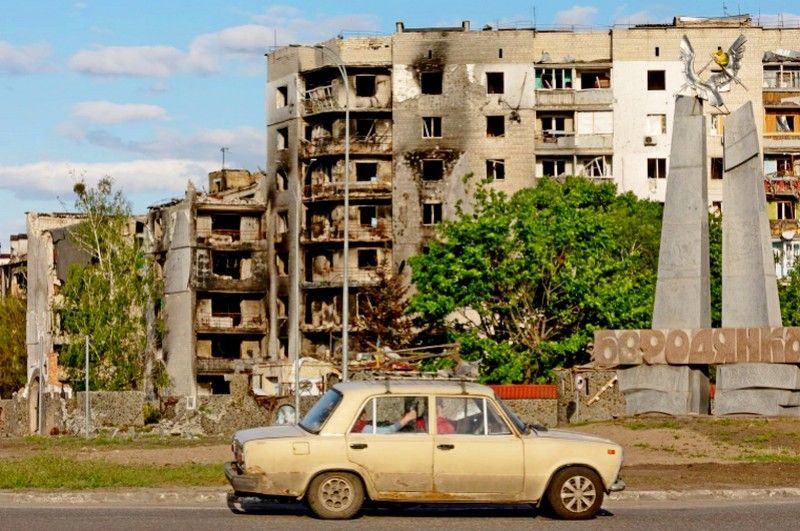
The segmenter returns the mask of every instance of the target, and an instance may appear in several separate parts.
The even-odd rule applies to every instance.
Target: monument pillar
[[[781,327],[781,319],[763,179],[763,168],[752,104],[748,102],[728,116],[724,135],[724,145],[722,279],[722,328],[765,327]],[[717,366],[716,415],[745,413],[767,415],[796,415],[800,413],[800,371],[796,365],[763,363],[736,363]]]
[[[703,100],[697,97],[676,96],[673,131],[659,254],[659,262],[652,329],[695,328],[709,328],[711,324],[709,269],[708,204],[706,156],[707,152],[705,118],[703,114]],[[674,415],[707,414],[709,381],[704,371],[688,366],[654,365],[640,365],[633,368],[618,370],[618,384],[626,399],[626,412],[630,415],[654,412]]]

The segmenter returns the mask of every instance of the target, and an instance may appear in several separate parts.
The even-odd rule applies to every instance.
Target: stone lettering
[[[686,331],[678,329],[676,330],[671,330],[667,333],[666,346],[666,360],[668,364],[679,365],[688,364],[689,358],[689,348],[690,346],[689,337]]]
[[[642,330],[640,336],[641,336],[640,347],[642,351],[642,362],[649,365],[656,364],[666,364],[664,348],[666,340],[665,335],[662,331],[656,330]]]

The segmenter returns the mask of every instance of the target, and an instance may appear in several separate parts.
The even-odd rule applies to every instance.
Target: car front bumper
[[[260,494],[259,490],[261,478],[261,475],[246,474],[241,472],[235,461],[230,461],[225,463],[224,468],[226,477],[236,493],[245,493]]]

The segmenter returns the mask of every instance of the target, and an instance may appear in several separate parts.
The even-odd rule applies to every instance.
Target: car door
[[[430,414],[436,416],[433,453],[434,471],[434,488],[437,493],[454,495],[479,494],[488,499],[513,500],[522,494],[524,474],[523,442],[510,428],[498,411],[493,401],[484,397],[452,396],[436,397],[436,411]]]
[[[433,440],[429,429],[427,396],[376,396],[367,401],[346,436],[348,459],[365,470],[377,490],[392,498],[405,497],[412,498],[433,493],[433,473],[432,456]]]

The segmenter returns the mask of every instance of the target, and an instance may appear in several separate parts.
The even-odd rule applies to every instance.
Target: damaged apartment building
[[[280,353],[297,340],[304,355],[336,360],[341,350],[342,277],[348,275],[352,330],[357,332],[360,289],[376,280],[381,267],[407,276],[406,259],[423,251],[438,222],[453,218],[459,203],[466,208],[478,180],[491,179],[490,187],[510,194],[533,185],[543,176],[579,175],[615,183],[620,192],[630,191],[643,198],[664,201],[675,94],[684,82],[679,49],[681,37],[687,34],[698,54],[698,69],[718,46],[728,48],[741,33],[747,37],[747,52],[739,75],[746,90],[738,86],[724,96],[729,109],[751,100],[762,129],[766,185],[770,200],[776,251],[790,262],[800,253],[800,238],[795,243],[798,158],[800,154],[800,28],[763,28],[746,15],[716,18],[676,17],[671,23],[625,27],[593,32],[490,27],[473,30],[466,21],[460,27],[408,28],[399,22],[393,35],[382,37],[339,37],[316,45],[283,47],[267,54],[267,176],[275,200],[268,225],[275,228],[275,280],[270,286],[268,307],[282,325],[270,329]],[[707,107],[709,207],[721,207],[723,111]],[[343,270],[344,218],[349,220],[347,272]],[[349,210],[344,212],[344,174],[349,175]],[[290,286],[299,283],[297,301]],[[344,148],[349,128],[349,154]]]

